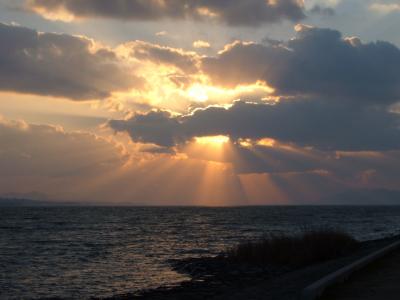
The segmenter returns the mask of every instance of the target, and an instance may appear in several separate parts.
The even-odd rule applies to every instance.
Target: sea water
[[[281,233],[292,234],[305,229],[326,227],[343,229],[361,240],[378,238],[400,233],[400,207],[373,207],[327,206],[279,207],[262,207],[211,208],[193,207],[72,207],[0,208],[0,299],[13,299],[50,297],[75,298],[104,297],[132,292],[146,288],[153,288],[163,285],[174,285],[188,278],[171,270],[167,259],[200,256],[215,255],[243,240],[251,240],[268,234]]]

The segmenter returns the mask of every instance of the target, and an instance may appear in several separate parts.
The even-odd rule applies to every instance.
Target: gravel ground
[[[258,268],[245,266],[239,267],[228,264],[222,257],[194,259],[188,259],[180,261],[170,261],[176,270],[191,275],[192,280],[175,287],[161,287],[157,289],[144,291],[123,295],[117,295],[108,299],[154,299],[179,300],[194,299],[215,299],[250,300],[254,299],[285,300],[291,300],[298,299],[299,294],[305,287],[324,276],[350,263],[399,239],[398,235],[391,238],[362,242],[358,250],[348,256],[323,263],[296,270],[285,268]]]

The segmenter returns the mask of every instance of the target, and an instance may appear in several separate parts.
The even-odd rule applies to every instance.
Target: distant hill
[[[35,191],[30,191],[32,192],[26,192],[22,193],[18,192],[14,192],[4,193],[0,195],[0,199],[4,198],[5,199],[26,199],[30,200],[47,201],[49,200],[49,198],[47,194]]]
[[[6,197],[8,198],[0,198],[0,207],[38,207],[59,206],[66,206],[77,205],[74,203],[58,202],[52,201],[40,200],[28,199],[14,198],[10,198]]]
[[[348,190],[344,192],[333,195],[322,199],[321,203],[326,204],[349,205],[400,205],[400,191],[396,190],[380,189],[359,189],[355,190]]]

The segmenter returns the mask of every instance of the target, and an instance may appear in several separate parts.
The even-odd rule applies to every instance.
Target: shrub
[[[262,265],[270,264],[283,266],[300,267],[336,258],[347,254],[355,249],[359,243],[350,235],[342,231],[333,229],[320,229],[318,230],[310,230],[294,236],[284,235],[272,235],[257,241],[241,243],[227,252],[228,259],[235,262]]]

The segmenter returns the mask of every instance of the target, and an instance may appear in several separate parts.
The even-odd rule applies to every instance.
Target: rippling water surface
[[[166,262],[167,259],[216,254],[239,241],[259,237],[265,234],[282,232],[286,233],[295,232],[305,227],[319,227],[323,226],[343,228],[363,240],[400,233],[400,207],[255,207],[227,208],[107,207],[54,207],[50,208],[0,208],[0,299],[52,297],[74,298],[103,297],[130,292],[143,288],[149,288],[177,283],[187,278],[172,271]]]

